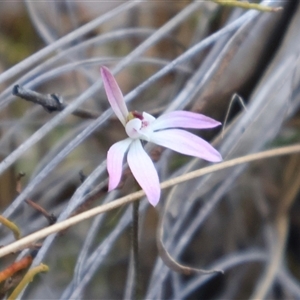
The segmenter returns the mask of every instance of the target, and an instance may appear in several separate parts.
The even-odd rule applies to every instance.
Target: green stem
[[[133,202],[132,211],[132,242],[133,262],[133,277],[132,298],[134,299],[138,299],[140,295],[140,291],[139,272],[139,250],[138,235],[139,215],[139,204],[140,200]]]
[[[239,7],[245,9],[253,9],[264,12],[275,12],[283,9],[281,8],[283,7],[271,7],[254,3],[244,2],[240,2],[236,0],[211,0],[214,2],[221,5],[226,6],[235,7]]]
[[[24,277],[18,285],[14,290],[8,299],[8,300],[12,300],[16,299],[19,294],[20,294],[27,284],[29,284],[33,279],[35,275],[41,272],[47,272],[49,269],[47,265],[41,264],[40,265],[28,271]]]
[[[0,223],[1,223],[12,231],[15,238],[17,240],[21,238],[21,233],[19,227],[14,223],[10,221],[1,215],[0,216]]]

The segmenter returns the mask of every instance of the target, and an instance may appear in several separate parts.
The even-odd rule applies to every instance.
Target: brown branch
[[[25,199],[25,202],[30,206],[39,212],[48,220],[50,226],[56,223],[57,217],[53,214],[48,213],[45,209],[38,204],[29,199]],[[21,179],[21,178],[25,176],[25,174],[26,173],[20,172],[17,177],[16,191],[20,194],[22,190]]]
[[[64,110],[67,106],[63,101],[62,97],[56,94],[42,94],[23,87],[19,85],[15,85],[13,88],[12,94],[25,100],[40,105],[49,113],[60,111]],[[81,118],[86,119],[95,119],[99,117],[99,114],[88,110],[82,109],[76,109],[72,114]]]
[[[14,276],[13,275],[21,270],[28,268],[31,264],[33,259],[32,255],[29,255],[22,258],[22,259],[18,261],[13,263],[2,271],[0,273],[0,282],[2,282],[9,278],[10,277]]]

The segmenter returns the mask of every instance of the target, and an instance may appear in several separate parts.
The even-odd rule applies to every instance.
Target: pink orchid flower
[[[120,89],[115,79],[107,67],[101,67],[101,73],[108,100],[114,112],[125,128],[128,138],[127,138],[112,145],[107,154],[107,168],[109,175],[109,183],[108,190],[111,191],[117,187],[121,179],[124,157],[127,152],[127,161],[133,175],[145,193],[150,203],[154,206],[158,203],[161,191],[157,172],[152,161],[142,146],[141,140],[154,143],[173,150],[183,154],[198,157],[213,162],[218,162],[222,160],[221,154],[207,142],[192,133],[176,128],[192,128],[197,129],[212,128],[222,124],[213,119],[203,115],[187,111],[175,111],[167,113],[156,118],[146,112],[140,113],[135,111],[129,112]]]

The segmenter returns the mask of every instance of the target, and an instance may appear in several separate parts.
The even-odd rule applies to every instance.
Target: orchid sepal
[[[130,138],[126,139],[118,142],[112,145],[108,151],[107,156],[107,168],[109,176],[108,191],[110,191],[116,188],[121,180],[123,164],[124,157],[132,141]]]
[[[124,126],[125,126],[128,114],[129,113],[122,93],[114,77],[111,73],[109,69],[103,66],[100,69],[104,86],[107,96],[109,102],[113,110],[118,118]]]
[[[138,139],[132,142],[132,144],[129,149],[127,157],[128,164],[131,170],[133,175],[141,187],[144,191],[150,203],[154,206],[156,206],[159,200],[161,191],[159,181],[158,175],[152,161],[148,155],[143,148],[140,140]]]

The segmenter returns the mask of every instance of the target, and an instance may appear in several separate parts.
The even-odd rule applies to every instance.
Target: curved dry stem
[[[164,246],[162,239],[163,233],[162,226],[160,226],[160,227],[157,234],[157,245],[159,254],[164,263],[172,270],[176,272],[181,273],[185,275],[200,274],[205,274],[220,273],[224,274],[223,270],[214,269],[210,270],[200,269],[186,266],[179,263],[173,258]]]

